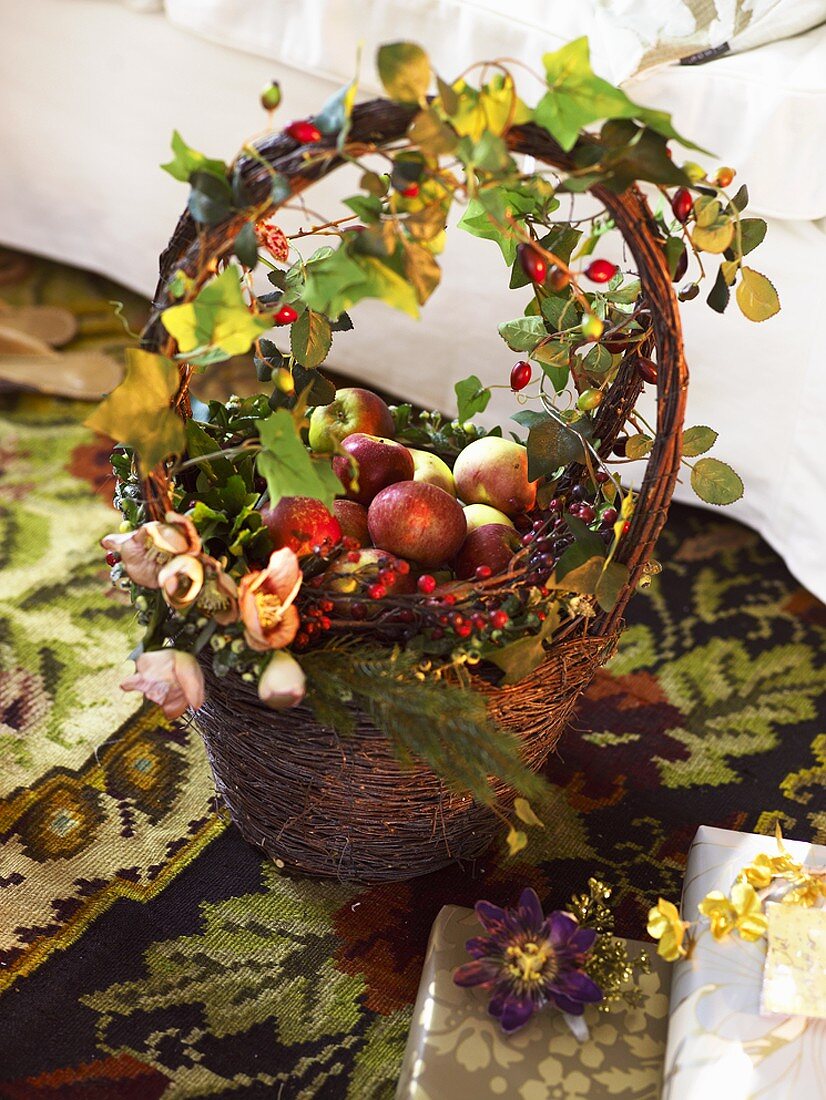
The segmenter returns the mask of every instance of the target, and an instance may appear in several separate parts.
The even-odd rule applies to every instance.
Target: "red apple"
[[[519,536],[512,527],[499,524],[487,524],[469,532],[454,562],[454,566],[457,577],[463,580],[472,578],[479,566],[488,566],[495,575],[505,570],[520,544]]]
[[[358,433],[387,437],[394,435],[395,425],[387,404],[376,393],[357,387],[346,387],[338,390],[335,398],[329,405],[314,407],[309,420],[309,443],[312,450],[323,453],[334,453],[337,444],[350,435]]]
[[[368,524],[371,537],[376,545],[426,567],[431,567],[447,563],[455,556],[464,541],[467,526],[463,510],[456,500],[444,490],[426,482],[405,481],[385,487],[375,498],[368,511]]]
[[[494,436],[488,436],[471,442],[459,455],[454,466],[454,476],[459,496],[467,504],[486,504],[511,516],[532,509],[536,496],[536,482],[529,482],[527,476],[527,450],[522,444]]]
[[[305,497],[283,497],[274,508],[263,508],[260,513],[269,533],[274,549],[289,547],[299,556],[311,553],[318,549],[329,550],[342,539],[342,529],[338,521],[318,499]]]
[[[362,547],[371,545],[367,522],[367,509],[362,505],[354,501],[345,499],[336,499],[333,504],[333,514],[339,523],[343,536],[356,539]]]
[[[367,507],[379,491],[393,483],[412,479],[414,471],[413,460],[407,448],[389,439],[362,433],[355,433],[342,441],[341,446],[358,464],[358,475],[355,483],[352,477],[350,461],[343,455],[334,456],[332,464],[335,472],[342,482],[347,497]]]

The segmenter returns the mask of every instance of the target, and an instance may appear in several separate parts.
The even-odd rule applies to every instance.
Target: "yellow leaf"
[[[85,421],[87,426],[133,448],[145,470],[151,469],[161,461],[173,454],[181,453],[184,448],[184,427],[182,419],[171,407],[171,402],[178,390],[180,382],[177,366],[168,359],[143,350],[129,349],[126,353],[126,362],[123,380],[104,400]]]
[[[528,841],[526,833],[511,827],[506,838],[509,850],[509,854],[513,856],[527,847]]]
[[[219,361],[247,352],[256,338],[272,326],[272,317],[253,314],[243,297],[238,269],[231,265],[204,286],[193,301],[168,308],[160,315],[165,328],[177,343],[179,352],[185,355],[197,352],[190,360],[194,364]]]
[[[545,828],[544,824],[535,813],[527,800],[521,797],[517,797],[514,802],[514,811],[519,820],[526,824]]]
[[[748,267],[743,267],[741,271],[741,280],[736,291],[736,299],[741,312],[750,320],[757,322],[763,321],[775,315],[780,309],[780,304],[777,292],[772,283],[762,274]]]

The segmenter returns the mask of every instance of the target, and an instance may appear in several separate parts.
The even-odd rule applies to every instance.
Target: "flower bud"
[[[259,680],[258,691],[261,701],[267,706],[273,709],[287,709],[300,703],[305,693],[305,675],[300,665],[291,654],[282,650],[274,653],[268,662]]]

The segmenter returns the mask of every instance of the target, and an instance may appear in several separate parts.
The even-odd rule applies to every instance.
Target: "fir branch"
[[[319,721],[346,736],[354,728],[353,716],[347,704],[353,702],[389,737],[400,763],[407,768],[423,761],[454,790],[470,793],[479,801],[489,805],[496,801],[488,777],[497,777],[528,797],[537,797],[544,791],[544,781],[526,768],[520,759],[518,741],[489,718],[483,695],[433,677],[417,677],[419,658],[413,654],[374,647],[345,645],[313,651],[301,657],[310,688],[308,695]]]

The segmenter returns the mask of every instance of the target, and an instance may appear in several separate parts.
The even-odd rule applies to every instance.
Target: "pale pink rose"
[[[136,660],[136,673],[125,679],[120,687],[125,691],[140,691],[147,698],[161,707],[166,717],[172,719],[180,717],[189,708],[196,710],[203,706],[205,692],[203,674],[194,656],[169,648],[142,653]]]
[[[273,552],[265,569],[248,573],[239,580],[238,591],[240,615],[245,627],[245,638],[250,648],[259,651],[281,648],[290,644],[299,629],[299,613],[293,603],[301,586],[302,576],[295,552],[285,547]]]
[[[265,705],[273,709],[285,709],[298,705],[304,697],[306,680],[301,666],[289,653],[282,651],[273,654],[260,678],[258,688],[259,697]]]
[[[159,578],[160,569],[175,556],[186,554],[197,555],[201,549],[201,538],[189,517],[168,511],[164,521],[150,521],[131,533],[106,535],[101,541],[104,548],[120,555],[126,573],[133,582],[142,587],[156,589],[160,587]]]

